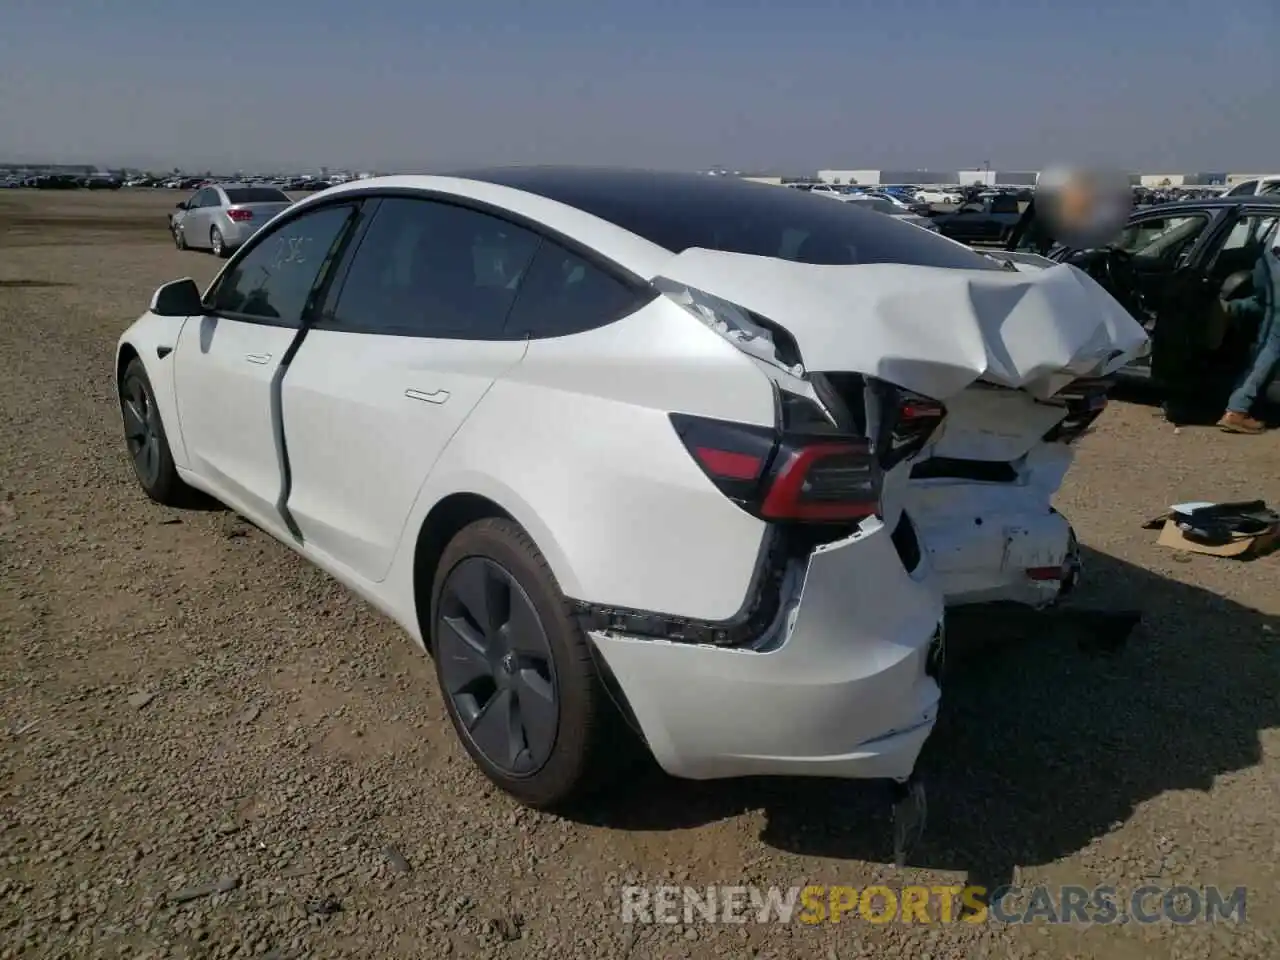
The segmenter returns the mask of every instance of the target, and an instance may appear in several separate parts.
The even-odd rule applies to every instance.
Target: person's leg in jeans
[[[1229,398],[1226,414],[1218,424],[1229,431],[1257,433],[1263,429],[1263,424],[1252,416],[1253,409],[1259,396],[1264,392],[1280,365],[1280,324],[1273,319],[1264,333],[1262,341],[1251,366],[1247,369]]]

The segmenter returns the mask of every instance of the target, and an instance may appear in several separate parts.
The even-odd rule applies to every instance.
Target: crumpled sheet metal
[[[1111,295],[1080,269],[1065,264],[1034,272],[968,270],[888,264],[810,265],[770,258],[693,248],[674,256],[660,275],[740,305],[785,328],[797,341],[807,370],[858,372],[942,401],[980,379],[1047,399],[1076,378],[1106,375],[1142,353],[1148,341],[1145,331]]]

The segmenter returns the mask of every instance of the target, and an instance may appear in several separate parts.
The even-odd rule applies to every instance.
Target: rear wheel
[[[135,356],[127,366],[118,387],[126,444],[136,478],[149,497],[159,503],[170,506],[181,506],[188,502],[192,491],[179,477],[171,453],[152,387],[141,359]]]
[[[451,721],[471,757],[489,779],[520,801],[540,809],[566,805],[595,790],[629,738],[598,672],[587,637],[575,621],[544,557],[519,525],[507,519],[484,519],[467,526],[445,547],[432,589],[431,640],[437,674]]]
[[[210,232],[210,245],[212,253],[215,257],[222,258],[226,256],[226,252],[223,237],[218,227],[214,226]]]

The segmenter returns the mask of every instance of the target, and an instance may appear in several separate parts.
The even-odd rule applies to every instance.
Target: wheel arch
[[[171,454],[178,468],[187,468],[189,462],[179,420],[174,369],[177,343],[186,321],[160,317],[148,313],[138,320],[122,335],[117,344],[115,360],[114,383],[118,392],[127,368],[134,359],[140,360],[152,386],[158,410],[168,438]]]
[[[413,553],[413,584],[415,616],[424,644],[429,651],[431,647],[431,608],[432,592],[440,560],[449,542],[468,525],[483,519],[500,518],[519,522],[503,507],[488,497],[473,492],[455,492],[444,497],[430,509],[418,530]]]
[[[123,341],[118,345],[115,368],[115,383],[118,388],[122,383],[125,371],[132,361],[140,357],[139,352],[131,342]]]

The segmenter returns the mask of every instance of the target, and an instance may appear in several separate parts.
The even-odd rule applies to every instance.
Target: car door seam
[[[357,200],[351,207],[348,221],[344,226],[344,234],[338,239],[324,262],[300,314],[297,331],[272,375],[270,387],[270,412],[281,481],[276,507],[279,514],[292,535],[301,545],[305,540],[302,531],[287,506],[292,488],[292,475],[283,416],[283,384],[289,368],[313,323],[317,309],[328,297],[334,271],[345,255],[349,244],[362,222],[363,204]]]

